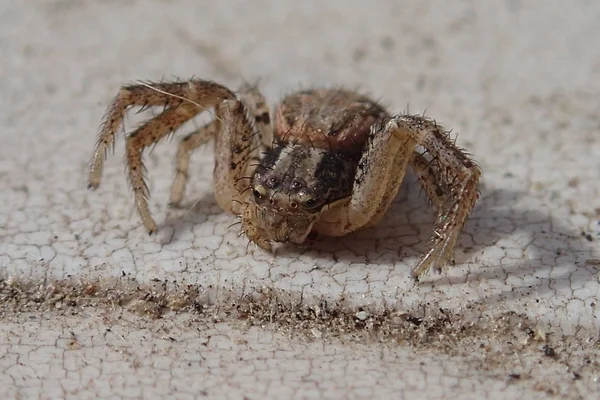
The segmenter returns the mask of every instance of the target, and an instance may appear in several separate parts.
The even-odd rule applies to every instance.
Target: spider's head
[[[303,243],[325,206],[339,199],[350,196],[355,172],[355,161],[341,154],[309,146],[288,144],[275,147],[267,153],[254,174],[251,186],[252,194],[242,218],[244,229],[250,239],[264,248],[269,247],[261,244],[261,240],[267,242],[284,242]]]

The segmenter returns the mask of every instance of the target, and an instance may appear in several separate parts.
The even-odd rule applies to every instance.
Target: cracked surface
[[[383,2],[379,10],[362,2],[296,3],[291,1],[218,4],[180,0],[171,2],[32,1],[11,3],[0,12],[0,68],[7,79],[0,81],[0,266],[3,278],[0,335],[0,397],[158,397],[173,393],[181,397],[280,398],[390,397],[398,393],[435,398],[596,397],[600,389],[599,319],[600,223],[600,50],[588,43],[600,34],[600,6],[583,1],[567,9],[558,5],[504,1],[485,6],[464,2],[447,9],[434,8],[434,2]],[[456,267],[414,286],[409,271],[424,247],[431,228],[431,214],[413,179],[409,179],[388,216],[377,228],[339,239],[318,240],[309,248],[281,248],[276,258],[250,246],[214,201],[210,181],[213,159],[209,148],[194,155],[185,210],[166,208],[176,143],[159,145],[147,158],[151,191],[150,206],[161,229],[157,237],[148,237],[133,212],[119,157],[108,159],[103,186],[94,194],[85,190],[85,169],[103,111],[122,81],[193,75],[211,78],[231,86],[260,77],[263,90],[272,103],[288,90],[314,85],[360,86],[396,109],[423,110],[460,134],[459,141],[471,150],[484,171],[482,197],[459,242]],[[168,281],[166,292],[177,298],[178,289],[192,284],[194,296],[156,305],[152,280]],[[422,337],[407,328],[411,324],[426,332]]]

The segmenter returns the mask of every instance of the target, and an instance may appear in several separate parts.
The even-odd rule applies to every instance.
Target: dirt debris
[[[473,367],[507,383],[528,382],[535,388],[550,394],[564,393],[535,378],[534,371],[542,366],[564,372],[564,381],[574,384],[590,384],[600,379],[600,337],[592,332],[581,332],[573,336],[565,336],[522,315],[514,312],[490,314],[479,304],[464,308],[457,312],[429,305],[426,316],[398,310],[374,310],[352,306],[344,300],[333,305],[324,301],[309,306],[292,294],[268,288],[263,288],[250,294],[238,294],[216,288],[162,281],[142,284],[128,277],[85,282],[76,279],[47,282],[25,282],[9,279],[0,279],[0,320],[20,313],[35,312],[52,312],[75,315],[90,307],[111,310],[124,309],[150,321],[168,317],[174,313],[186,315],[210,323],[226,322],[241,329],[257,326],[283,333],[296,340],[309,340],[334,341],[348,345],[376,343],[386,346],[407,346],[417,352],[429,352],[465,358]]]

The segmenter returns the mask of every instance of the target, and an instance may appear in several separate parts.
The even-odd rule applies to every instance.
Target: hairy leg
[[[143,108],[155,106],[162,106],[166,109],[177,107],[186,101],[199,106],[197,112],[201,112],[205,108],[213,106],[222,100],[235,98],[235,94],[225,87],[214,82],[201,80],[192,80],[187,82],[163,83],[152,83],[123,86],[107,111],[97,138],[95,149],[89,165],[89,188],[96,189],[100,184],[104,160],[109,147],[114,146],[115,135],[121,127],[128,108],[137,106]]]
[[[265,98],[258,89],[257,86],[246,84],[241,87],[239,91],[239,97],[249,113],[251,118],[254,122],[255,127],[260,133],[261,141],[264,146],[269,148],[272,146],[273,136],[273,129],[270,116],[270,110]]]
[[[176,172],[171,189],[169,205],[173,207],[180,206],[189,176],[188,172],[189,168],[189,163],[192,152],[197,148],[215,138],[220,130],[220,120],[216,119],[211,122],[194,131],[186,136],[179,142],[178,149],[176,156]]]
[[[218,106],[218,112],[222,119],[221,130],[217,136],[215,146],[215,166],[213,176],[215,191],[215,196],[218,203],[224,210],[239,215],[243,212],[241,205],[245,203],[244,199],[249,193],[253,172],[258,164],[262,148],[261,133],[255,125],[252,113],[248,106],[240,100],[226,100]]]
[[[200,80],[192,80],[187,82],[142,84],[123,87],[108,110],[101,128],[89,169],[89,188],[99,187],[103,164],[107,148],[113,144],[116,132],[121,126],[128,108],[132,106],[146,107],[157,106],[164,106],[165,110],[156,117],[146,122],[127,137],[126,153],[129,181],[133,189],[136,206],[146,229],[151,233],[156,231],[157,227],[149,212],[147,203],[148,191],[143,175],[142,153],[145,148],[157,142],[162,138],[177,129],[184,123],[197,114],[207,108],[215,106],[225,99],[235,98],[235,94],[223,86],[213,82]]]
[[[448,190],[447,182],[444,182],[440,179],[442,175],[438,165],[433,157],[432,157],[426,152],[420,152],[416,150],[413,153],[410,164],[420,182],[422,189],[426,193],[428,198],[435,208],[439,208],[445,200],[445,196],[444,195]]]
[[[351,199],[340,202],[329,210],[325,210],[316,228],[318,232],[333,236],[341,236],[363,227],[372,225],[380,220],[388,209],[399,189],[408,164],[413,166],[424,188],[436,208],[433,234],[430,240],[430,248],[421,258],[412,271],[412,275],[417,279],[426,273],[432,265],[439,270],[453,258],[453,249],[464,224],[476,201],[478,181],[481,173],[476,164],[448,138],[448,134],[434,122],[419,116],[401,115],[390,119],[382,125],[373,128],[365,151],[359,165]],[[414,151],[416,145],[420,145],[427,150],[427,156]]]
[[[378,222],[389,208],[401,185],[408,164],[416,143],[409,137],[398,132],[396,124],[388,119],[380,123],[376,124],[372,127],[369,139],[358,166],[351,198],[347,201],[339,202],[330,209],[325,211],[315,227],[317,231],[326,235],[335,236],[341,236]]]
[[[481,171],[475,162],[449,138],[449,133],[433,121],[420,116],[410,115],[398,115],[392,120],[397,126],[398,130],[409,137],[426,150],[426,154],[415,156],[411,162],[424,188],[435,207],[434,229],[430,241],[429,249],[421,258],[412,271],[413,277],[418,278],[424,275],[432,266],[438,271],[454,258],[454,247],[465,223],[473,208],[478,197],[478,185]]]
[[[189,176],[188,172],[190,157],[194,150],[217,136],[221,128],[221,118],[218,114],[216,119],[210,123],[189,134],[180,141],[176,158],[176,174],[172,186],[170,198],[170,205],[176,207],[180,205]],[[243,104],[248,114],[247,119],[254,122],[254,128],[259,130],[263,143],[267,141],[270,146],[272,137],[272,127],[270,122],[269,109],[264,97],[255,86],[245,85],[239,89],[239,98]]]
[[[147,200],[149,196],[149,192],[144,177],[144,167],[142,157],[145,148],[157,142],[162,138],[177,129],[196,114],[195,106],[191,106],[187,104],[183,104],[178,107],[164,111],[161,115],[147,122],[127,137],[126,142],[126,160],[129,182],[133,191],[134,199],[138,212],[147,231],[151,234],[157,231],[157,226],[150,213]]]

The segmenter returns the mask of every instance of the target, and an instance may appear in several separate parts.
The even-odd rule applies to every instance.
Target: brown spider
[[[340,236],[378,223],[389,208],[401,185],[407,166],[411,165],[435,208],[434,229],[429,248],[412,270],[412,275],[418,279],[432,266],[438,271],[453,259],[455,243],[478,197],[478,182],[481,172],[475,162],[449,139],[448,132],[431,120],[417,115],[392,115],[376,102],[356,92],[340,89],[318,89],[295,92],[284,98],[275,111],[273,125],[265,99],[254,86],[244,85],[237,94],[216,82],[194,79],[186,82],[137,84],[122,87],[108,110],[100,131],[89,169],[89,188],[99,187],[106,150],[114,144],[115,136],[129,107],[163,106],[164,111],[129,134],[126,140],[126,156],[129,178],[138,212],[148,233],[157,232],[157,226],[148,209],[148,190],[144,181],[142,155],[144,149],[158,141],[207,108],[215,107],[215,119],[182,139],[176,157],[176,173],[170,195],[170,205],[180,205],[188,177],[189,161],[192,151],[215,138],[214,188],[217,202],[223,209],[240,217],[243,231],[252,242],[269,252],[272,242],[302,243],[311,232],[332,236]]]

